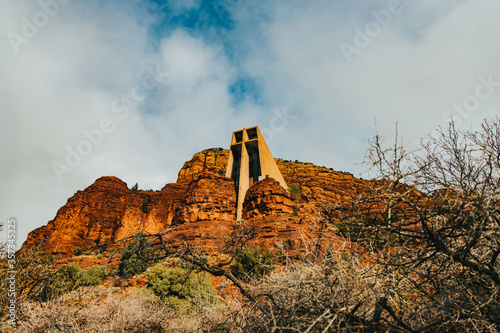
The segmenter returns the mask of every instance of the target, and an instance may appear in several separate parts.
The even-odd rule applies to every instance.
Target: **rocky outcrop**
[[[207,172],[195,175],[185,195],[175,211],[174,225],[200,221],[209,221],[216,220],[230,222],[236,221],[236,192],[234,183],[231,179],[215,174]]]
[[[281,159],[276,159],[276,163],[286,182],[290,186],[293,184],[297,185],[300,191],[301,201],[307,202],[313,205],[319,205],[327,203],[338,203],[351,200],[353,196],[365,190],[369,182],[355,177],[351,173],[337,171],[310,163],[306,163],[297,161],[289,161]],[[220,148],[205,150],[194,155],[191,161],[186,162],[183,167],[179,172],[178,183],[189,183],[195,178],[197,174],[207,171],[224,176],[229,156],[229,150],[225,150]]]
[[[186,162],[185,163],[179,172],[178,176],[177,183],[181,183],[188,184],[195,179],[197,175],[206,172],[211,172],[218,175],[224,176],[225,174],[227,164],[229,157],[229,151],[221,148],[211,148],[195,154],[191,160]]]
[[[128,189],[127,184],[115,177],[101,177],[84,190],[76,192],[58,212],[54,220],[30,233],[22,247],[31,247],[43,244],[42,251],[49,253],[71,253],[76,247],[84,250],[107,243],[112,243],[130,236],[141,230],[150,233],[156,233],[169,227],[174,216],[174,209],[184,196],[188,187],[181,184],[167,184],[160,192],[134,190]]]
[[[223,249],[225,242],[235,237],[245,228],[256,233],[251,243],[264,247],[298,252],[312,248],[317,241],[318,230],[315,222],[318,218],[318,207],[327,204],[348,202],[353,196],[366,188],[368,182],[354,177],[350,174],[336,171],[308,163],[285,161],[278,158],[277,164],[289,187],[296,188],[292,196],[273,179],[268,178],[254,184],[247,192],[244,203],[242,221],[236,221],[236,191],[232,180],[224,176],[229,154],[228,150],[218,148],[205,150],[196,154],[180,169],[176,183],[166,185],[159,191],[146,191],[129,189],[125,183],[116,177],[101,177],[84,190],[76,192],[57,213],[56,217],[46,225],[31,232],[23,247],[31,247],[43,244],[42,250],[47,253],[71,253],[77,247],[83,250],[91,249],[104,243],[114,243],[127,238],[139,231],[162,235],[163,240],[175,248],[190,245],[205,253],[212,254]],[[331,245],[339,241],[332,233],[327,243]]]
[[[336,171],[309,163],[286,161],[278,159],[277,164],[288,185],[295,184],[299,187],[300,191],[301,200],[307,202],[315,204],[338,203],[351,200],[353,196],[364,191],[369,183],[368,181],[357,178],[349,173]]]
[[[271,178],[267,178],[251,186],[247,191],[243,205],[243,219],[261,218],[272,215],[292,214],[294,211],[294,204],[286,190],[275,180]]]

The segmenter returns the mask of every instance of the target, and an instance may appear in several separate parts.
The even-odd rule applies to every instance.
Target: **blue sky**
[[[0,5],[0,140],[0,220],[15,216],[19,221],[18,243],[24,241],[28,232],[47,223],[70,196],[104,175],[115,175],[132,186],[137,182],[143,189],[161,189],[167,182],[175,182],[179,168],[197,152],[210,147],[228,147],[232,130],[259,125],[275,157],[310,162],[367,177],[361,164],[370,138],[375,134],[374,118],[380,134],[391,138],[397,121],[404,141],[410,147],[453,119],[463,128],[475,127],[485,118],[497,116],[500,104],[500,23],[497,17],[500,5],[497,0],[420,0],[359,1],[241,0],[208,1],[204,0],[144,1],[53,0],[27,1],[4,0]]]

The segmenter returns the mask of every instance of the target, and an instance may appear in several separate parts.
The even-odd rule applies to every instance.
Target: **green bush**
[[[133,238],[129,244],[125,247],[121,253],[122,257],[119,266],[119,275],[125,278],[130,278],[137,274],[144,272],[156,259],[157,256],[154,250],[151,246],[146,236],[143,232],[138,232]]]
[[[41,300],[45,301],[52,298],[56,297],[61,294],[78,288],[82,286],[93,286],[102,283],[103,279],[106,275],[106,267],[99,265],[95,265],[85,270],[72,263],[68,264],[65,264],[56,269],[50,277],[44,283],[43,291],[40,295]]]
[[[147,281],[147,286],[153,293],[172,307],[179,308],[187,305],[192,301],[197,301],[208,302],[215,299],[216,294],[214,288],[210,282],[210,276],[206,273],[195,274],[188,270],[181,268],[170,268],[158,263],[146,273]]]
[[[79,276],[83,270],[77,266],[73,264],[66,264],[61,266],[57,269],[45,280],[41,281],[41,290],[38,296],[39,300],[44,301],[55,298],[61,294],[75,289]]]
[[[254,278],[259,278],[273,271],[277,262],[277,255],[273,252],[267,249],[263,254],[259,247],[251,248],[253,247],[244,246],[234,259],[234,263],[231,267],[235,276],[247,280]]]
[[[111,244],[111,240],[108,238],[107,238],[102,242],[100,237],[98,237],[95,242],[96,246],[95,247],[96,251],[98,254],[102,254],[106,252]]]
[[[83,250],[79,247],[75,247],[73,250],[73,254],[76,256],[80,256],[83,252]]]
[[[149,205],[151,204],[151,195],[149,194],[147,194],[142,196],[143,198],[143,202],[140,208],[143,213],[148,213],[149,209]]]
[[[59,267],[54,273],[51,279],[51,283],[49,286],[52,290],[57,292],[62,291],[66,291],[71,290],[77,285],[80,278],[83,273],[83,269],[72,263],[70,264],[65,264]]]
[[[297,201],[301,199],[301,194],[300,187],[296,184],[292,184],[288,187],[288,191],[290,195],[293,200]]]
[[[83,286],[87,286],[96,285],[100,284],[106,276],[107,272],[105,267],[100,265],[95,265],[90,267],[86,270],[82,270],[78,280],[78,284]]]

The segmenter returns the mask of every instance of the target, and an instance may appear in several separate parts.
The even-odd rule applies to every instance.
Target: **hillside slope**
[[[203,252],[210,253],[221,250],[225,241],[244,227],[255,231],[254,244],[272,248],[282,248],[290,252],[303,251],[312,245],[316,238],[316,222],[319,217],[318,207],[329,204],[348,202],[353,196],[366,188],[368,182],[354,177],[350,174],[336,171],[309,163],[275,160],[288,185],[296,188],[293,198],[273,179],[265,179],[253,185],[247,193],[244,204],[243,221],[237,222],[235,213],[236,193],[233,181],[224,177],[229,151],[219,148],[204,150],[194,155],[192,159],[186,162],[179,172],[177,182],[166,185],[159,191],[130,190],[125,183],[116,177],[101,177],[83,191],[77,191],[57,213],[56,217],[47,224],[31,232],[22,248],[27,248],[41,245],[44,253],[61,254],[70,253],[77,247],[84,250],[91,249],[104,243],[115,243],[140,231],[153,234],[161,233],[174,246],[191,245]],[[332,233],[324,245],[334,246],[337,239]]]

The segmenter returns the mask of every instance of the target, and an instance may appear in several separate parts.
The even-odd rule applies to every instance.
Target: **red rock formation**
[[[278,167],[288,185],[295,184],[299,187],[302,199],[302,201],[308,202],[312,204],[337,203],[351,200],[352,196],[365,190],[367,185],[367,181],[355,177],[349,173],[336,171],[309,163],[286,161],[280,159],[276,159]],[[194,179],[197,174],[208,171],[221,175],[225,175],[229,154],[228,150],[218,148],[205,150],[194,155],[192,159],[184,164],[183,168],[179,171],[178,183],[188,183]]]
[[[190,222],[218,220],[227,222],[235,220],[236,216],[235,212],[236,198],[236,193],[234,183],[231,179],[208,172],[195,175],[185,195],[177,208],[175,213],[174,224],[181,224]]]
[[[137,191],[128,189],[126,183],[115,177],[101,177],[85,190],[76,192],[57,213],[56,217],[45,226],[39,228],[30,233],[22,247],[30,247],[43,244],[42,251],[49,253],[70,253],[77,247],[85,250],[106,242],[114,242],[132,235],[141,230],[151,233],[156,233],[169,227],[174,216],[173,211],[184,195],[187,189],[186,185],[176,184],[167,184],[160,192],[150,191]]]
[[[289,195],[283,187],[275,180],[271,178],[268,178],[256,183],[248,189],[243,206],[243,219],[259,218],[257,217],[263,218],[270,215],[292,214],[294,212],[292,199],[290,200]]]
[[[196,178],[196,175],[205,172],[211,172],[220,175],[225,175],[226,168],[229,156],[229,151],[221,148],[211,148],[195,154],[191,160],[186,162],[179,172],[178,176],[177,183],[186,183],[188,184]]]
[[[316,206],[328,203],[341,203],[349,200],[367,186],[367,182],[356,178],[351,175],[306,163],[277,160],[277,164],[288,185],[295,184],[300,190],[300,196],[292,200],[287,192],[273,179],[265,179],[253,185],[247,192],[244,204],[243,220],[237,223],[235,214],[236,194],[233,181],[224,177],[228,156],[228,150],[218,149],[209,149],[194,155],[179,172],[177,184],[168,184],[160,191],[130,190],[124,182],[114,177],[102,177],[83,191],[79,191],[58,211],[54,220],[30,233],[23,247],[32,247],[44,242],[42,250],[48,253],[72,253],[74,248],[90,249],[106,241],[116,242],[132,235],[141,230],[154,234],[161,233],[165,240],[178,247],[189,244],[206,253],[213,253],[221,250],[225,242],[244,228],[251,228],[257,233],[253,243],[267,247],[294,250],[312,246],[317,239],[317,227],[314,222],[318,215]],[[331,234],[331,242],[339,241]]]

